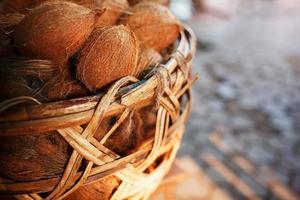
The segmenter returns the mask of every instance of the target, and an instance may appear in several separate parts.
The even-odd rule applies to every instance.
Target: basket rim
[[[95,95],[78,98],[33,105],[26,105],[12,108],[7,112],[0,113],[0,137],[4,136],[23,135],[43,132],[50,131],[70,126],[70,123],[74,125],[88,123],[93,113],[93,112],[99,101],[105,92]],[[147,85],[153,76],[146,80],[143,79],[127,86],[122,88],[118,94],[118,97],[121,97],[121,104],[118,100],[111,104],[108,110],[105,114],[105,118],[121,113],[127,107],[131,107],[137,104],[137,102],[142,102],[143,106],[150,104],[154,96],[154,91],[159,81],[154,82],[150,89],[145,91],[149,93],[144,97],[136,98],[136,101],[128,101],[127,103],[128,96],[140,96],[139,90]],[[174,53],[178,52],[190,61],[192,60],[196,50],[196,38],[194,32],[187,25],[183,25],[184,28],[181,32],[177,48]],[[171,57],[164,65],[167,70],[171,73],[173,72],[178,64],[178,60],[174,57]],[[45,127],[41,127],[41,121],[45,122]]]

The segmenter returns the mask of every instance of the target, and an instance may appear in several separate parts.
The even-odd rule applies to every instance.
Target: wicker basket
[[[106,93],[88,97],[43,104],[29,97],[18,97],[0,103],[0,137],[23,136],[52,131],[57,131],[72,148],[71,156],[62,176],[53,178],[33,181],[15,182],[4,178],[0,178],[0,193],[12,195],[18,199],[84,199],[103,199],[106,194],[108,199],[146,199],[156,189],[164,175],[168,172],[177,152],[185,128],[185,124],[191,109],[191,86],[196,79],[191,76],[191,65],[195,50],[195,37],[191,29],[185,27],[178,40],[177,47],[166,64],[159,65],[140,81],[133,77],[125,77],[115,82]],[[154,100],[158,107],[155,136],[149,140],[145,141],[139,149],[126,156],[121,156],[104,146],[106,141],[125,118],[138,107],[142,107],[151,104]],[[93,137],[94,132],[103,120],[114,115],[120,116],[114,125],[100,141]],[[104,190],[102,197],[96,192],[97,188]]]

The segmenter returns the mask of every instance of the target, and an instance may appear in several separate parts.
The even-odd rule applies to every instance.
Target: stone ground
[[[232,191],[231,193],[240,199],[231,186],[227,184],[211,170],[204,158],[208,155],[213,155],[222,161],[230,163],[230,155],[239,154],[250,160],[256,167],[256,178],[266,181],[271,176],[264,169],[271,169],[279,180],[298,195],[300,195],[300,63],[300,2],[296,0],[251,0],[229,1],[222,0],[223,4],[219,4],[217,8],[212,4],[201,14],[196,14],[186,21],[195,30],[198,40],[198,51],[194,63],[194,72],[201,74],[201,79],[194,87],[194,106],[179,156],[190,155],[213,177],[215,181]],[[216,134],[221,138],[223,143],[229,147],[226,153],[222,152],[211,143],[211,134]],[[247,180],[249,177],[236,169],[232,169],[243,179]],[[270,196],[262,192],[261,197],[270,200]],[[184,5],[188,1],[182,1]],[[178,5],[180,0],[175,1]],[[258,186],[257,191],[262,189]]]

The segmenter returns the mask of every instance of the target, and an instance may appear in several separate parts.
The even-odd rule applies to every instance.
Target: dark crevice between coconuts
[[[75,78],[73,79],[69,73],[65,73],[63,70],[69,71],[69,69],[62,69],[63,67],[50,61],[37,59],[30,59],[22,57],[16,56],[10,57],[4,57],[0,58],[0,71],[1,83],[0,87],[2,92],[0,99],[4,100],[9,98],[27,95],[27,96],[31,96],[42,102],[46,102],[65,99],[67,98],[85,96],[87,93],[83,86],[80,86],[80,83]]]

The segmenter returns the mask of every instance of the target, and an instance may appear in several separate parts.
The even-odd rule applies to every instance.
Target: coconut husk
[[[2,0],[0,3],[0,7],[1,13],[7,14],[10,13],[26,13],[27,11],[28,5],[30,4],[31,0]]]
[[[68,99],[74,98],[83,97],[89,94],[88,90],[77,80],[72,79],[68,78],[63,78],[59,80],[47,89],[46,96],[50,101],[54,101]]]
[[[30,59],[23,57],[15,56],[11,56],[9,57],[0,57],[0,73],[4,73],[13,75],[18,76],[36,76],[40,79],[45,80],[53,79],[53,76],[62,71],[64,67],[60,65],[55,64],[54,62],[49,60],[35,59]]]
[[[69,200],[96,200],[94,199],[101,200],[109,200],[113,193],[116,188],[121,184],[121,180],[114,176],[108,176],[96,182],[91,184],[85,185],[81,187],[73,193],[69,195],[66,199]]]
[[[13,49],[11,45],[11,37],[3,32],[0,32],[0,56],[7,56],[13,53]]]
[[[160,52],[162,49],[166,48],[176,40],[178,36],[181,29],[181,25],[176,18],[170,11],[168,8],[157,3],[144,1],[130,8],[125,15],[121,17],[120,23],[128,25],[135,33],[140,41],[142,46],[146,48],[152,48]]]
[[[30,96],[35,98],[42,102],[46,102],[66,99],[85,96],[88,94],[88,90],[77,80],[72,76],[67,65],[58,65],[51,61],[36,59],[31,59],[13,56],[15,57],[4,57],[0,58],[0,78],[1,85],[0,87],[1,91],[0,100],[3,100],[20,96]]]
[[[11,33],[16,25],[18,25],[22,20],[25,16],[25,15],[19,13],[1,14],[0,12],[0,27],[1,31],[7,34]]]
[[[107,140],[104,145],[116,153],[123,156],[129,155],[130,153],[134,152],[147,140],[153,137],[155,132],[157,108],[152,105],[132,111],[113,133],[110,136]],[[110,118],[103,121],[97,130],[94,136],[99,141],[104,138],[104,137],[116,123],[120,118],[115,116]]]
[[[50,132],[46,133],[38,133],[33,135],[15,136],[9,136],[0,138],[0,176],[17,182],[41,180],[56,177],[61,177],[63,173],[71,153],[71,148],[60,135],[55,132]],[[156,110],[154,105],[131,112],[128,116],[114,132],[104,145],[120,155],[127,155],[139,148],[147,139],[152,138],[155,132],[156,116]],[[84,186],[68,197],[68,199],[91,199],[97,198],[102,199],[108,199],[116,187],[120,184],[120,180],[113,176],[108,177],[100,180],[94,184]],[[102,122],[94,136],[99,142],[113,125],[117,119],[113,117]],[[89,190],[90,195],[83,198]],[[104,195],[99,197],[99,193]],[[96,191],[98,187],[98,194]]]
[[[157,108],[153,101],[153,104],[149,106],[142,108],[136,111],[135,116],[135,121],[139,120],[137,119],[141,120],[140,125],[141,123],[141,129],[137,142],[137,147],[135,148],[139,148],[143,143],[149,139],[153,138],[155,134],[156,125],[157,117]]]
[[[46,178],[61,177],[68,160],[71,153],[71,148],[60,135],[55,132],[39,133],[35,135],[1,137],[0,142],[0,176],[17,182],[41,180]],[[116,153],[123,156],[127,155],[135,151],[148,139],[152,138],[155,132],[156,116],[156,111],[155,106],[150,106],[131,112],[129,115],[113,133],[104,145]],[[109,199],[115,188],[120,184],[120,180],[113,176],[109,176],[92,184],[84,186],[68,197],[68,199],[93,199],[97,197],[97,199]],[[99,142],[117,120],[116,116],[103,121],[94,136]],[[90,195],[86,196],[88,191]],[[97,196],[102,193],[103,196]]]
[[[120,78],[131,75],[135,72],[137,66],[139,47],[138,41],[133,32],[127,27],[120,25],[121,26],[116,26],[95,30],[80,52],[78,57],[77,76],[80,81],[91,91],[95,91]]]
[[[105,11],[102,16],[98,19],[96,24],[95,25],[96,28],[101,28],[110,25],[116,25],[119,18],[125,11],[125,10],[129,8],[129,4],[128,4],[127,0],[102,0],[99,6],[101,7],[99,8],[105,9]]]
[[[127,0],[70,0],[70,1],[94,10],[95,9],[103,9],[104,13],[98,19],[95,25],[95,28],[102,28],[113,25],[116,25],[119,18],[129,7]]]
[[[140,51],[139,59],[138,64],[137,71],[135,72],[135,76],[139,77],[143,72],[152,66],[161,62],[162,60],[162,56],[156,50],[148,48],[141,48]]]
[[[105,144],[105,146],[109,147],[111,150],[118,154],[123,156],[127,155],[130,151],[136,147],[137,143],[137,138],[139,130],[141,126],[139,125],[137,121],[135,121],[133,113],[131,113],[127,118],[126,120],[121,123],[121,124],[114,132],[110,137]],[[111,122],[110,120],[110,124],[114,124],[114,119],[109,119],[113,121]],[[105,134],[108,131],[106,130]]]
[[[30,96],[40,101],[47,101],[45,97],[39,92],[40,87],[42,87],[43,83],[41,83],[39,79],[35,79],[32,81],[33,80],[24,79],[21,77],[16,77],[8,75],[3,76],[1,73],[0,78],[1,76],[0,84],[1,84],[0,88],[1,90],[0,101],[6,100],[14,97],[25,96]]]
[[[46,2],[53,2],[53,0],[3,0],[0,4],[0,12],[2,13],[9,14],[18,13],[25,14],[29,13],[32,9]],[[57,1],[59,0],[55,0]]]
[[[0,12],[0,56],[8,56],[14,53],[13,52],[11,33],[13,32],[15,26],[23,19],[25,15],[18,13],[2,14],[4,13]]]
[[[70,150],[68,145],[60,135],[55,132],[45,133],[36,135],[18,136],[1,137],[0,142],[0,176],[17,182],[26,181],[32,181],[61,176],[67,163],[70,154]]]
[[[60,63],[64,62],[78,50],[83,44],[92,31],[96,21],[101,15],[102,11],[94,11],[76,4],[68,2],[52,2],[43,4],[33,10],[17,25],[13,34],[14,45],[22,55],[32,58],[46,59],[50,59]]]
[[[0,100],[4,100],[9,98],[21,96],[31,96],[41,101],[47,101],[47,99],[42,90],[50,84],[51,80],[55,80],[58,76],[60,74],[61,68],[60,66],[53,63],[52,61],[35,59],[36,60],[19,57],[4,57],[0,58],[0,89],[1,91]]]

